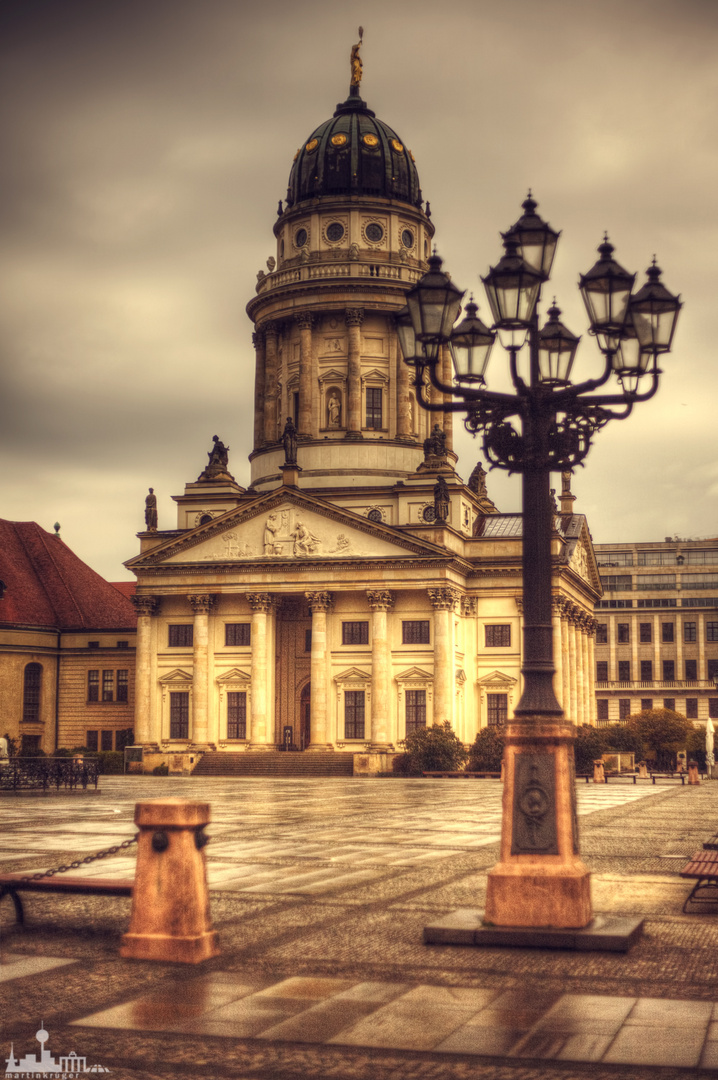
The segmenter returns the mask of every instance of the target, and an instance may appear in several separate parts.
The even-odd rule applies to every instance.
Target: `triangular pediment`
[[[499,686],[514,686],[518,681],[513,677],[496,670],[478,679],[478,683],[484,687]]]
[[[193,680],[192,674],[180,669],[175,669],[161,677],[159,681],[163,684],[191,684]]]
[[[337,561],[417,557],[434,558],[447,555],[445,551],[432,543],[406,534],[384,523],[371,521],[367,518],[291,488],[282,487],[235,508],[209,522],[188,531],[128,561],[125,565],[134,570],[172,564],[223,564],[241,562],[265,563]]]
[[[416,666],[412,666],[394,677],[398,683],[417,681],[425,682],[433,680],[433,675],[430,673]]]
[[[351,682],[355,681],[368,682],[371,680],[371,674],[355,667],[351,667],[342,672],[342,673],[335,676],[335,681],[338,683]]]
[[[216,682],[220,683],[251,682],[251,675],[247,672],[235,667],[217,677]]]
[[[566,554],[566,561],[570,569],[590,585],[600,594],[602,590],[599,572],[589,528],[585,517],[577,514],[573,519],[576,524],[575,535],[568,538],[568,546]]]

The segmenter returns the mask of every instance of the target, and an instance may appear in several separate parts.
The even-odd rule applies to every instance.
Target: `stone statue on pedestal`
[[[288,417],[285,426],[282,437],[285,455],[285,465],[297,465],[297,430],[291,417]]]
[[[158,524],[157,501],[153,488],[149,488],[149,493],[146,497],[145,502],[145,520],[147,531],[157,531]]]
[[[434,488],[434,500],[435,520],[438,522],[445,522],[449,517],[450,499],[448,487],[444,478],[439,476]]]
[[[429,437],[425,439],[423,444],[425,460],[431,457],[444,458],[446,454],[446,436],[443,430],[438,423],[435,424]]]

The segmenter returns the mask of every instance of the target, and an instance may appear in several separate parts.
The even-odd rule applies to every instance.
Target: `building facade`
[[[161,531],[152,517],[140,537],[141,553],[126,564],[137,576],[136,741],[162,751],[264,749],[284,745],[300,750],[388,751],[418,726],[447,721],[468,744],[480,728],[509,718],[521,692],[521,517],[499,513],[488,495],[481,465],[466,482],[457,474],[450,412],[425,413],[416,404],[409,368],[402,362],[394,321],[409,288],[425,273],[434,230],[412,155],[399,136],[369,109],[353,82],[347,100],[303,141],[291,167],[287,195],[274,226],[276,250],[247,307],[256,347],[254,431],[249,489],[235,483],[224,443],[215,435],[207,466],[177,497],[177,527]],[[573,513],[570,497],[557,515],[553,542],[557,691],[572,719],[594,721],[593,609],[601,588],[586,521]],[[444,378],[451,382],[450,356],[446,352]]]
[[[666,538],[664,542],[594,545],[604,594],[596,605],[596,669],[597,719],[599,724],[621,720],[643,709],[658,707],[672,708],[697,722],[718,718],[718,537],[699,541]]]

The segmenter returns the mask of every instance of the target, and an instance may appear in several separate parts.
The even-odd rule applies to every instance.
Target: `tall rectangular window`
[[[511,625],[497,624],[495,625],[485,625],[485,647],[510,647],[511,643]]]
[[[406,690],[405,695],[405,711],[406,733],[407,736],[422,728],[426,727],[426,691],[422,689],[418,690]]]
[[[344,704],[345,708],[345,739],[363,739],[365,735],[365,691],[346,691]]]
[[[642,660],[640,663],[640,677],[641,681],[652,681],[653,675],[653,668],[652,661],[648,660]]]
[[[683,622],[683,638],[684,642],[689,643],[696,642],[697,638],[696,629],[698,625],[694,622]]]
[[[641,711],[647,711],[653,709],[653,699],[641,699]]]
[[[608,625],[605,623],[598,623],[596,630],[596,644],[608,644]]]
[[[95,702],[99,701],[99,670],[93,670],[88,670],[87,698],[88,702]]]
[[[189,692],[170,691],[170,738],[175,739],[186,739],[189,735]]]
[[[225,625],[225,646],[244,647],[250,646],[251,640],[251,623],[229,623]]]
[[[663,623],[662,624],[662,643],[672,643],[674,640],[674,623]]]
[[[608,661],[598,661],[596,665],[596,679],[600,682],[608,682]]]
[[[639,641],[642,643],[650,643],[652,640],[652,626],[650,622],[646,623],[642,622],[639,625]]]
[[[686,719],[697,719],[698,715],[698,699],[692,698],[686,698]]]
[[[714,642],[718,641],[718,622],[714,621],[706,621],[706,642]]]
[[[40,721],[40,713],[42,678],[42,665],[36,662],[26,664],[24,671],[23,704],[22,720],[28,722]]]
[[[367,621],[351,621],[342,623],[342,645],[364,645],[368,644],[369,638],[369,626]]]
[[[622,682],[627,682],[631,680],[630,661],[618,661],[618,680]]]
[[[671,711],[675,711],[676,702],[676,698],[663,698],[663,708]]]
[[[685,659],[685,679],[688,681],[693,681],[697,680],[697,659]]]
[[[228,739],[246,739],[246,702],[247,696],[245,691],[236,692],[232,691],[227,693],[227,735]]]
[[[608,710],[609,704],[608,699],[597,699],[597,720],[606,721],[609,719],[609,714]]]
[[[430,624],[428,620],[413,620],[402,622],[402,644],[430,644]]]
[[[366,392],[366,427],[370,429],[381,430],[383,426],[382,417],[382,388],[377,388],[367,387]]]
[[[193,624],[170,624],[168,628],[168,647],[192,647],[193,643]]]
[[[92,752],[97,752],[99,745],[99,732],[96,730],[88,730],[86,733],[86,737],[85,744],[88,750]]]
[[[117,671],[117,702],[128,702],[128,677],[129,673],[128,669],[121,669]]]
[[[103,670],[102,675],[102,702],[112,702],[114,698],[114,671],[110,670]]]
[[[675,678],[675,662],[672,660],[663,660],[662,664],[663,674],[663,681],[673,681]]]
[[[708,699],[708,707],[709,717],[712,719],[718,719],[718,697],[712,697]]]
[[[487,696],[487,718],[489,726],[503,726],[506,722],[508,718],[508,694],[493,694],[489,693]]]
[[[709,658],[706,662],[706,676],[708,680],[713,681],[718,680],[718,659],[714,658]]]
[[[626,623],[617,623],[617,640],[619,644],[630,643],[630,624]]]
[[[631,704],[630,699],[619,699],[619,720],[625,720],[629,718],[631,714]]]
[[[101,730],[101,751],[112,751],[113,747],[113,730]]]

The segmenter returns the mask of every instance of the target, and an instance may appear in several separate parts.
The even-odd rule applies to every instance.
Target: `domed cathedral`
[[[276,248],[247,308],[256,346],[255,418],[250,487],[245,490],[231,476],[228,447],[215,435],[206,467],[177,497],[177,528],[159,529],[154,492],[150,488],[140,554],[125,564],[137,575],[136,741],[145,745],[145,768],[166,760],[183,768],[203,754],[199,769],[253,767],[248,750],[341,752],[349,770],[385,771],[407,735],[426,725],[447,722],[467,745],[481,728],[508,720],[521,692],[521,516],[499,513],[488,495],[484,467],[477,463],[466,484],[457,473],[449,411],[426,412],[416,405],[409,367],[402,362],[395,323],[407,292],[426,271],[434,232],[413,157],[404,140],[375,114],[360,96],[361,61],[355,45],[349,96],[301,145],[291,166],[288,189],[274,226]],[[568,489],[555,518],[555,631],[558,692],[579,722],[593,719],[592,612],[600,585],[585,517],[575,514]],[[447,351],[443,382],[453,380]]]
[[[359,70],[353,74],[348,98],[304,142],[294,156],[285,200],[274,227],[277,249],[269,274],[260,273],[256,296],[246,308],[255,326],[256,365],[254,450],[252,454],[252,486],[259,491],[275,485],[283,458],[280,438],[288,416],[298,431],[303,488],[379,487],[415,472],[422,459],[422,445],[432,426],[428,414],[418,408],[410,384],[410,371],[401,358],[392,317],[404,306],[405,293],[426,271],[434,229],[424,204],[414,157],[401,138],[369,108],[359,93]],[[441,418],[449,456],[453,461],[450,413]]]

